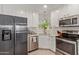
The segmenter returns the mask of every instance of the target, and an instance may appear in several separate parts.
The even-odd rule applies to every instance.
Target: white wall
[[[77,4],[72,4],[64,6],[64,8],[60,10],[60,14],[61,12],[60,17],[72,15],[79,14],[79,7],[78,9],[79,5]]]

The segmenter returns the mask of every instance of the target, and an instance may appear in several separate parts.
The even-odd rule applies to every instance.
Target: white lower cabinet
[[[54,51],[55,53],[56,51],[56,37],[54,36],[50,36],[50,50]]]
[[[42,48],[49,49],[55,52],[56,50],[56,45],[55,36],[43,35],[39,35],[39,48]]]
[[[39,35],[39,48],[45,48],[49,49],[50,47],[50,40],[49,36],[45,35]]]

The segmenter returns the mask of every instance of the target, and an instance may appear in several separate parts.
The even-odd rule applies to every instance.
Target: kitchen
[[[1,24],[7,25],[8,23],[7,21],[4,23],[5,20],[3,21],[2,19],[6,19],[8,19],[5,17],[10,17],[9,20],[10,18],[15,20],[15,21],[12,20],[13,29],[11,28],[13,34],[14,32],[15,34],[11,36],[15,36],[16,41],[15,39],[14,41],[12,37],[13,46],[10,46],[6,47],[6,45],[7,44],[3,44],[4,45],[5,45],[4,47],[0,47],[0,48],[8,48],[12,47],[14,49],[10,50],[16,52],[11,54],[14,55],[19,55],[17,54],[23,55],[19,53],[19,49],[22,53],[22,51],[25,53],[26,52],[25,56],[26,55],[54,55],[78,55],[79,53],[79,39],[78,41],[79,37],[79,7],[78,9],[79,5],[77,4],[45,4],[47,5],[41,4],[36,4],[38,5],[34,4],[0,4],[0,13],[2,18],[1,18],[1,22],[2,21],[0,24],[3,25]],[[28,33],[26,37],[27,43],[25,48],[25,45],[21,46],[20,47],[21,40],[20,43],[17,39],[17,38],[21,39],[19,38],[25,39],[25,35],[20,36],[20,34],[16,35],[17,32],[18,33],[23,33],[21,32],[25,33],[22,31],[25,31],[25,27],[27,27],[25,34],[26,32]],[[45,27],[46,28],[46,32],[45,32],[43,27],[42,29],[39,25],[43,23],[43,20],[45,24],[45,20],[46,22],[47,28]],[[7,32],[11,33],[9,32],[11,31],[3,31],[4,33],[2,33],[3,37],[4,38],[5,35],[3,34]],[[21,21],[18,20],[16,21],[16,18],[20,19]],[[3,55],[3,50],[0,51]],[[26,21],[23,21],[23,19],[26,19]],[[2,43],[0,43],[0,45],[2,45]],[[21,42],[24,43],[22,42],[26,40],[24,40]],[[1,29],[3,28],[1,27],[0,27]],[[3,38],[3,41],[5,40]],[[11,44],[11,42],[8,43]],[[18,25],[20,26],[15,26]],[[14,44],[15,43],[17,44]],[[23,47],[23,50],[22,49]]]

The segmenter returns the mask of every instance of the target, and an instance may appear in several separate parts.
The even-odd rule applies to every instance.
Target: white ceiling
[[[21,10],[25,11],[28,10],[29,11],[43,13],[41,12],[45,11],[45,8],[42,6],[45,4],[6,4],[2,5],[4,7],[2,8],[10,9]],[[65,6],[65,4],[47,4],[48,8],[47,7],[47,12],[50,12],[56,10]]]

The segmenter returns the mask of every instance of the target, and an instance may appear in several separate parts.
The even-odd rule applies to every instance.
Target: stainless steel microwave
[[[59,21],[59,26],[79,26],[79,15],[74,15],[76,16],[67,17]]]

